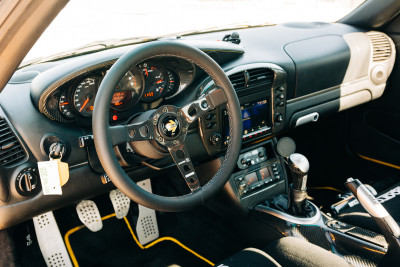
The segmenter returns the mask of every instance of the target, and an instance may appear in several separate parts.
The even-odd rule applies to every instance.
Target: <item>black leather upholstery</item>
[[[275,266],[283,266],[287,267],[296,266],[301,266],[308,267],[313,266],[317,267],[324,266],[334,266],[338,267],[347,266],[352,266],[346,260],[326,250],[298,238],[292,237],[284,237],[270,244],[264,249],[265,251],[253,248],[248,248],[215,265],[221,267],[239,267],[268,266],[266,267]]]

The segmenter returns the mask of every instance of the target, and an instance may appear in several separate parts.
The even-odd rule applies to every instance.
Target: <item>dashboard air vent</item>
[[[373,49],[373,61],[376,62],[387,60],[391,55],[391,47],[390,43],[388,39],[384,34],[376,32],[370,32],[366,34],[369,36],[369,37],[371,41]]]
[[[272,70],[264,68],[258,68],[256,69],[250,69],[248,70],[249,78],[249,86],[253,86],[261,84],[268,84],[269,87],[271,87],[273,82],[274,76],[274,74]]]
[[[19,141],[9,126],[5,119],[0,118],[0,164],[3,166],[8,166],[16,163],[24,158],[25,158],[26,154],[24,150]]]
[[[246,84],[245,73],[243,72],[239,72],[234,74],[233,74],[229,76],[229,80],[230,80],[232,84],[235,89],[235,90],[239,90],[244,88]]]

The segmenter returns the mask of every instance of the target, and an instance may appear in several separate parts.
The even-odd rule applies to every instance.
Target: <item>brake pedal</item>
[[[127,216],[130,206],[130,198],[128,197],[119,190],[115,189],[110,192],[109,196],[111,200],[116,216],[117,219],[121,219]]]
[[[83,200],[76,206],[76,210],[79,218],[84,225],[92,232],[96,232],[102,229],[103,225],[101,218],[100,213],[94,201],[90,200]]]
[[[156,216],[155,210],[139,205],[138,204],[139,212],[138,219],[136,227],[136,230],[139,242],[143,245],[148,243],[158,238],[159,236],[159,231]],[[151,193],[152,192],[151,183],[150,179],[148,179],[138,183],[138,186]]]
[[[71,267],[73,266],[70,259],[62,237],[55,219],[53,212],[50,211],[33,218],[33,222],[39,246],[47,266],[57,266]]]

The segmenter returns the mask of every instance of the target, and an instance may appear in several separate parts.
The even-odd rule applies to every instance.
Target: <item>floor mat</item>
[[[143,247],[141,247],[132,231],[131,223],[126,218],[119,220],[115,218],[115,213],[107,216],[103,217],[103,228],[101,231],[94,233],[90,231],[83,225],[73,228],[65,234],[65,241],[71,257],[75,265],[84,266],[168,266],[172,265],[185,266],[210,266],[211,262],[207,263],[205,258],[201,259],[202,256],[197,254],[185,246],[175,239],[169,237],[165,238],[160,238],[153,242]]]

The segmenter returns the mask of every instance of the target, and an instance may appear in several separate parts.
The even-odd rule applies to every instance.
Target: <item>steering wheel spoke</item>
[[[169,152],[175,163],[182,175],[191,191],[193,192],[200,189],[201,188],[200,183],[191,160],[188,152],[185,145],[181,144],[174,147],[168,148]]]
[[[109,130],[111,137],[111,141],[113,146],[126,143],[128,142],[150,140],[154,139],[155,134],[154,129],[149,121],[142,122],[126,125],[109,126]]]
[[[227,99],[225,94],[222,89],[217,89],[212,91],[208,94],[188,104],[181,108],[181,112],[184,114],[185,118],[188,123],[192,123],[198,119],[201,116],[208,111],[213,109],[223,104],[227,103]]]

